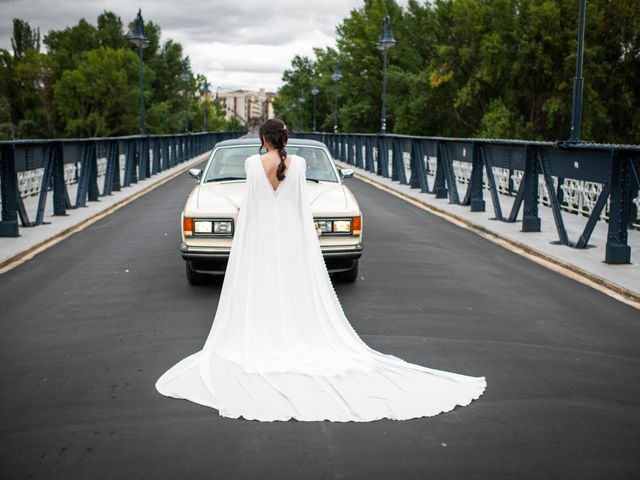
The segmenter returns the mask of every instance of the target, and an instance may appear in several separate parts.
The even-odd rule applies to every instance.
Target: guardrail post
[[[52,163],[53,185],[53,198],[54,216],[63,216],[67,215],[66,211],[67,203],[67,193],[64,175],[64,151],[62,142],[55,142],[52,148]]]
[[[372,137],[368,136],[365,139],[365,169],[370,172],[375,172],[375,168],[373,154],[373,146]]]
[[[399,166],[397,148],[397,142],[396,138],[392,137],[390,138],[391,146],[391,180],[398,181],[399,179],[399,175],[400,171]]]
[[[444,146],[442,142],[438,141],[436,143],[436,149],[437,161],[436,172],[434,182],[434,192],[436,198],[448,198],[448,192],[445,183],[446,183],[445,176],[445,163]]]
[[[106,165],[104,182],[103,187],[103,195],[111,195],[114,189],[114,181],[116,170],[119,177],[118,146],[117,141],[111,141],[107,143],[106,154]]]
[[[419,152],[419,141],[415,139],[411,139],[410,156],[410,171],[409,186],[412,188],[416,188],[420,187],[419,170],[419,165],[417,165],[423,161]]]
[[[356,147],[355,163],[356,167],[361,168],[363,168],[362,142],[362,136],[358,134],[355,138],[355,149]]]
[[[531,147],[527,145],[525,148],[525,168],[521,182],[524,182],[524,191],[523,198],[524,202],[523,211],[522,231],[527,232],[539,232],[541,228],[541,220],[538,215],[538,171],[535,153]]]
[[[153,138],[152,165],[152,169],[151,174],[154,175],[163,170],[162,169],[160,159],[160,144],[161,140],[158,138]]]
[[[353,135],[349,135],[345,137],[345,140],[347,144],[347,162],[351,165],[355,165],[354,152],[354,137]]]
[[[378,135],[377,139],[378,139],[377,145],[378,147],[378,156],[377,169],[376,173],[386,178],[390,177],[389,176],[388,166],[388,147],[385,135]]]
[[[139,138],[133,141],[133,166],[131,180],[132,183],[137,183],[139,179],[143,179],[143,173],[141,169],[141,162],[142,142],[142,138]]]
[[[404,162],[404,149],[403,140],[399,138],[392,137],[392,155],[393,163],[392,161],[393,168],[392,179],[397,180],[402,184],[407,184],[406,174]]]
[[[470,182],[471,184],[470,189],[470,210],[473,212],[484,212],[487,207],[483,198],[483,163],[480,150],[481,146],[476,142],[472,142],[472,168]]]
[[[125,160],[124,177],[122,186],[126,187],[130,186],[131,182],[132,175],[132,171],[134,167],[134,140],[130,139],[124,140],[125,144],[124,148],[125,156]]]
[[[96,146],[95,142],[89,141],[83,141],[81,144],[80,172],[77,176],[77,187],[75,208],[85,207],[89,189],[89,185],[91,181],[91,166],[90,162],[92,157],[95,159],[96,152],[95,151]],[[78,169],[77,168],[76,173],[77,175]]]
[[[630,253],[631,249],[627,242],[628,237],[627,226],[631,200],[631,180],[630,176],[631,164],[631,159],[620,152],[614,152],[611,164],[611,191],[609,217],[609,224],[605,254],[605,262],[608,264],[623,264],[630,263]]]
[[[0,178],[2,205],[2,215],[0,225],[0,237],[19,237],[19,232],[17,214],[17,197],[18,193],[17,178],[15,164],[15,145],[5,145],[0,150]]]

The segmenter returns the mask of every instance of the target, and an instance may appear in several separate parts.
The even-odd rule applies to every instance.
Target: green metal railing
[[[584,143],[406,136],[402,135],[307,132],[293,132],[292,136],[319,140],[328,145],[334,157],[355,166],[432,194],[437,198],[448,198],[450,203],[466,205],[474,212],[483,212],[486,207],[483,193],[486,187],[490,192],[496,221],[516,222],[519,211],[523,208],[522,231],[535,232],[542,230],[538,211],[541,195],[539,184],[543,184],[552,210],[560,244],[579,249],[586,248],[592,233],[608,201],[608,231],[604,262],[611,264],[630,263],[631,248],[628,244],[628,230],[632,228],[638,214],[638,207],[634,201],[638,196],[640,185],[640,146]],[[569,239],[562,214],[563,200],[563,185],[569,179],[602,184],[581,236],[573,241]],[[495,168],[507,169],[509,173],[509,190],[515,197],[509,214],[504,216],[494,173]],[[460,198],[453,162],[464,162],[469,164],[471,171],[466,193]],[[514,172],[521,174],[519,187],[512,192],[512,180]],[[437,159],[435,171],[431,171],[425,157]],[[431,187],[427,180],[427,173],[435,175]],[[405,164],[405,154],[409,155],[409,164]]]
[[[105,196],[181,163],[212,149],[217,142],[244,134],[244,132],[213,132],[170,135],[137,135],[121,137],[108,137],[81,139],[47,139],[4,141],[0,142],[0,179],[2,210],[0,225],[0,237],[19,237],[19,219],[22,227],[34,227],[43,223],[48,192],[51,186],[53,190],[53,215],[65,215],[67,210],[85,206],[87,201],[97,201],[99,196]],[[18,186],[18,173],[43,168],[35,220],[29,220]],[[65,164],[78,164],[77,187],[75,202],[71,202],[66,186],[64,171]],[[106,164],[102,192],[98,186],[97,158],[106,158]],[[121,180],[120,159],[124,156],[124,174]]]

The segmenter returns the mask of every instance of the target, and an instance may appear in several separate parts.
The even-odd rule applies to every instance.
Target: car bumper
[[[201,273],[220,274],[225,273],[230,251],[230,249],[211,248],[199,247],[191,247],[182,242],[180,249],[182,258],[191,263],[191,267],[197,272]],[[325,247],[321,249],[325,263],[329,272],[334,273],[350,270],[353,266],[355,261],[361,257],[364,246],[362,243],[348,246]]]

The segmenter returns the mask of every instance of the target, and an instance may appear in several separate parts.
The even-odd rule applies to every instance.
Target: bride
[[[218,410],[221,416],[266,421],[295,419],[305,421],[371,421],[384,418],[400,420],[435,415],[470,403],[481,396],[486,387],[485,377],[475,377],[427,368],[372,349],[357,335],[344,314],[325,265],[306,190],[306,159],[300,156],[286,154],[287,128],[281,120],[273,118],[266,121],[259,130],[261,145],[268,153],[252,155],[245,160],[246,180],[226,272],[212,327],[202,349],[181,360],[164,373],[156,382],[157,391],[166,396],[188,400]]]

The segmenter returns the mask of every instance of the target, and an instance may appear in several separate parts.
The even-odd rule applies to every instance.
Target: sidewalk
[[[632,264],[620,265],[611,265],[604,263],[604,249],[607,237],[607,223],[599,221],[589,241],[589,249],[576,249],[552,243],[558,240],[557,232],[551,209],[540,204],[539,211],[542,225],[541,232],[521,232],[522,207],[516,223],[509,223],[493,220],[493,208],[489,191],[484,192],[486,212],[471,212],[469,207],[449,203],[448,199],[436,199],[435,195],[423,193],[419,190],[336,159],[336,164],[342,168],[353,168],[355,176],[413,202],[437,215],[471,230],[522,255],[626,302],[640,308],[640,267],[637,263],[640,258],[640,231],[629,230],[628,243],[631,247]],[[563,217],[570,240],[577,240],[588,219],[563,211]],[[503,213],[509,212],[514,200],[511,196],[500,194],[500,201]],[[466,190],[467,184],[458,183],[458,190],[462,196]],[[428,177],[429,185],[432,185],[433,177]]]
[[[53,216],[53,201],[52,192],[48,193],[44,218],[44,222],[52,222],[33,227],[20,227],[20,237],[0,237],[0,274],[11,269],[72,234],[82,229],[132,201],[140,196],[175,177],[207,159],[211,152],[207,152],[154,175],[106,196],[100,196],[98,201],[87,201],[86,206],[76,209],[67,209],[67,216]],[[23,198],[29,219],[33,221],[36,217],[38,195]],[[75,203],[77,184],[67,185],[70,200]],[[98,177],[99,188],[102,189],[103,177]],[[121,169],[121,179],[125,175]]]

